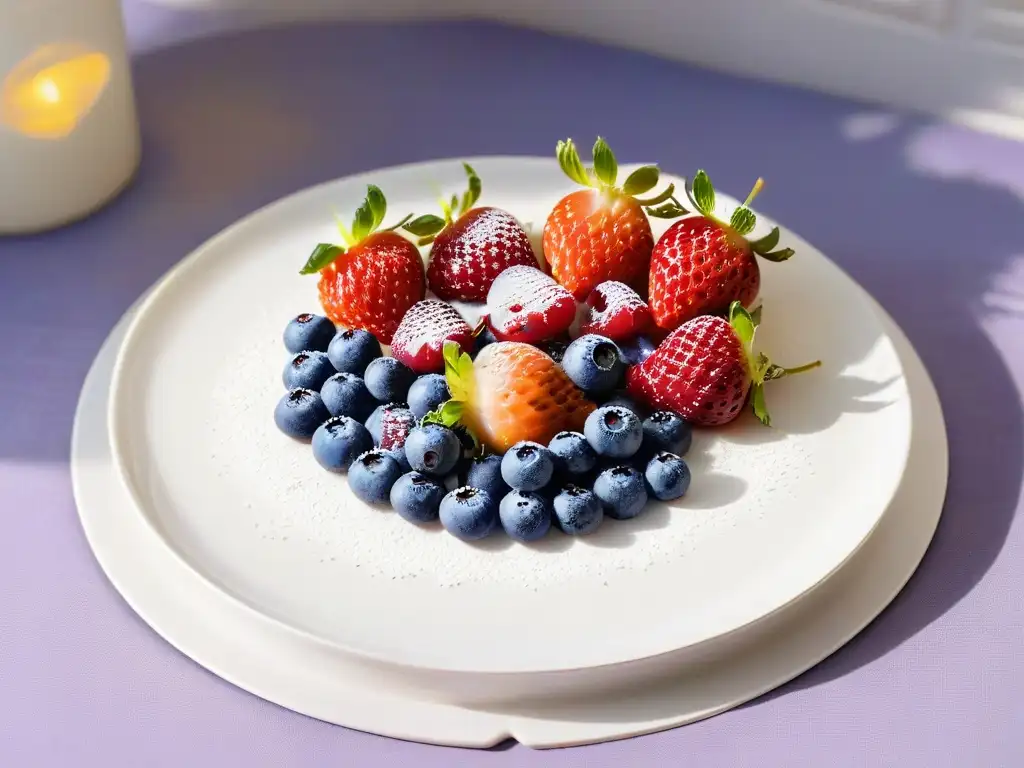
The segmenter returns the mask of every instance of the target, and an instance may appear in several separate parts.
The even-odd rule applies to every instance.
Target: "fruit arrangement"
[[[748,407],[764,425],[771,425],[764,392],[767,382],[818,366],[780,367],[753,348],[762,308],[754,308],[760,284],[758,258],[781,263],[794,253],[778,247],[778,228],[758,240],[746,239],[757,223],[749,205],[763,185],[759,179],[748,199],[727,217],[719,215],[714,189],[703,170],[677,196],[673,184],[656,194],[658,167],[641,166],[619,183],[617,160],[605,141],[597,139],[591,167],[584,166],[572,141],[559,142],[556,152],[562,171],[582,188],[557,202],[543,227],[543,261],[534,253],[527,231],[509,211],[477,205],[484,186],[473,168],[464,164],[469,188],[441,202],[441,215],[409,216],[382,230],[388,207],[382,190],[371,185],[350,226],[338,223],[343,245],[318,244],[300,272],[317,276],[323,314],[297,315],[283,331],[289,358],[282,376],[285,391],[273,414],[282,433],[311,444],[314,459],[327,471],[346,474],[353,493],[367,504],[389,505],[403,518],[418,525],[436,521],[461,540],[478,540],[501,530],[519,541],[536,541],[554,527],[571,536],[592,533],[605,519],[624,520],[640,515],[650,501],[684,497],[692,479],[685,457],[696,429],[732,423]],[[482,319],[473,327],[452,301],[476,304]],[[649,218],[678,219],[655,243]],[[430,247],[425,268],[420,249]]]

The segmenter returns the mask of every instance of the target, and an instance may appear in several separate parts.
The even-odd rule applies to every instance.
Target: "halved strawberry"
[[[818,361],[791,369],[777,367],[763,354],[754,354],[753,343],[760,312],[752,315],[737,301],[730,306],[728,320],[707,314],[689,321],[671,333],[644,363],[630,367],[627,373],[627,392],[648,407],[674,411],[692,424],[704,426],[723,425],[737,419],[749,397],[754,413],[763,424],[771,425],[764,394],[764,383],[819,367]]]
[[[598,138],[593,149],[593,169],[585,169],[571,139],[557,143],[556,153],[561,167],[569,178],[587,188],[567,195],[558,202],[549,215],[543,231],[543,249],[553,277],[578,299],[583,299],[600,283],[611,280],[626,283],[645,297],[649,263],[654,242],[650,224],[644,213],[644,206],[653,206],[673,198],[672,186],[658,196],[644,200],[636,197],[654,188],[660,178],[657,166],[644,166],[634,171],[621,186],[617,186],[618,168],[616,158],[603,138]]]
[[[701,215],[684,218],[671,226],[656,243],[651,259],[649,285],[650,307],[655,321],[662,329],[671,330],[700,314],[724,314],[734,300],[749,308],[759,294],[760,272],[756,254],[772,262],[784,261],[794,254],[789,248],[775,250],[780,236],[778,227],[756,242],[745,238],[755,228],[756,218],[748,206],[764,185],[759,179],[745,202],[733,212],[728,223],[715,216],[715,191],[706,173],[700,170],[694,178],[689,195],[694,206]],[[648,210],[649,215],[672,218],[687,212],[676,204],[669,203],[659,208]]]
[[[373,333],[382,344],[390,344],[394,332],[408,309],[425,296],[426,282],[421,257],[415,245],[394,231],[412,216],[385,230],[377,231],[387,211],[385,196],[378,187],[369,185],[364,203],[356,210],[354,222],[350,230],[338,219],[338,226],[345,246],[324,243],[318,244],[302,269],[301,274],[320,274],[318,286],[321,304],[327,316],[335,323],[349,329],[363,329]]]
[[[596,407],[573,383],[559,366],[542,351],[528,344],[512,342],[499,342],[485,347],[474,361],[450,341],[444,348],[445,372],[452,399],[424,419],[450,425],[461,423],[473,433],[479,441],[495,452],[503,453],[520,441],[533,441],[546,446],[559,431],[581,431],[586,418]]]
[[[618,341],[626,341],[644,333],[651,325],[652,319],[649,307],[633,289],[623,283],[615,281],[608,281],[595,287],[586,300],[587,308],[580,327],[580,335],[596,334]]]
[[[441,200],[443,218],[432,215],[422,216],[404,225],[404,229],[417,236],[420,246],[432,242],[427,271],[428,284],[431,291],[441,299],[483,303],[495,278],[503,271],[513,265],[539,265],[528,235],[518,219],[506,211],[491,207],[474,207],[482,191],[481,181],[472,167],[463,162],[468,179],[468,188],[461,199],[453,194],[451,200]]]
[[[438,372],[444,369],[443,348],[446,341],[454,341],[462,349],[471,349],[473,341],[473,330],[459,313],[448,303],[437,300],[423,300],[412,306],[404,316],[391,341],[391,354],[398,360],[419,374]]]
[[[566,331],[574,322],[577,308],[572,295],[550,277],[536,267],[519,265],[508,268],[494,280],[487,298],[489,317],[488,322],[496,338],[503,341],[536,342],[552,338]]]

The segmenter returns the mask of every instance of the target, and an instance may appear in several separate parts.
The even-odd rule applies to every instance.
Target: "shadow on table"
[[[1024,278],[1006,276],[1024,252],[1024,146],[922,119],[875,112],[848,101],[716,75],[637,54],[490,25],[415,26],[319,24],[243,33],[179,45],[138,57],[135,76],[146,153],[138,180],[127,194],[91,220],[45,236],[0,240],[0,285],[10,292],[0,307],[0,328],[28,347],[49,346],[50,354],[5,355],[0,362],[0,461],[65,462],[74,401],[92,356],[122,311],[167,268],[231,221],[289,192],[333,177],[412,160],[476,154],[551,154],[556,138],[572,135],[584,143],[600,130],[624,160],[654,160],[682,174],[704,166],[723,190],[743,194],[757,174],[768,179],[763,210],[805,236],[859,280],[897,318],[930,368],[946,410],[952,467],[946,513],[922,568],[893,606],[852,644],[775,695],[843,675],[900,645],[955,605],[986,573],[1003,545],[1020,494],[1024,457],[1020,395],[986,327],[998,323],[1024,324],[1020,299],[999,302],[1000,290],[1021,291]],[[551,73],[573,71],[571,86]],[[304,254],[281,253],[299,264]]]

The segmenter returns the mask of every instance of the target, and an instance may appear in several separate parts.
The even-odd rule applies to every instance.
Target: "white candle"
[[[0,5],[0,234],[42,231],[77,220],[102,206],[127,185],[139,163],[140,141],[119,0],[1,0]]]

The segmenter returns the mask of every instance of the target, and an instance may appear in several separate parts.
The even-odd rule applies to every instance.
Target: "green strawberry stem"
[[[436,409],[426,414],[421,420],[420,424],[437,423],[449,428],[460,426],[469,434],[473,441],[475,454],[480,454],[484,449],[482,443],[462,421],[466,405],[472,396],[475,383],[473,376],[473,361],[469,354],[462,352],[460,345],[452,341],[446,341],[443,346],[443,357],[445,365],[445,375],[451,398]]]
[[[411,213],[394,225],[383,230],[379,229],[387,213],[387,203],[383,192],[374,185],[368,185],[365,199],[355,212],[352,227],[347,227],[339,215],[335,213],[336,223],[344,245],[321,243],[316,246],[299,273],[305,275],[317,273],[332,263],[339,257],[377,231],[394,231],[413,218]]]
[[[752,383],[750,398],[752,409],[756,417],[766,426],[771,426],[771,419],[767,407],[764,391],[764,383],[812,370],[821,366],[821,361],[816,361],[792,368],[783,368],[772,363],[767,356],[762,353],[755,354],[753,348],[758,323],[739,301],[734,301],[729,307],[729,322],[743,347]],[[760,310],[756,319],[760,321]]]
[[[610,198],[621,196],[631,197],[644,207],[661,205],[671,200],[673,205],[683,208],[674,196],[675,188],[671,183],[663,192],[649,198],[640,197],[658,185],[660,178],[660,171],[657,165],[645,165],[637,168],[618,186],[619,171],[616,157],[604,138],[598,137],[592,150],[592,166],[585,167],[572,139],[560,140],[556,146],[556,156],[563,171],[570,179],[584,187],[595,189]]]
[[[473,208],[482,193],[482,183],[476,172],[469,164],[464,162],[463,167],[467,177],[467,188],[461,196],[453,194],[450,199],[443,195],[439,195],[439,204],[443,217],[428,214],[403,223],[403,228],[418,238],[417,245],[424,246],[430,244],[442,230]]]

